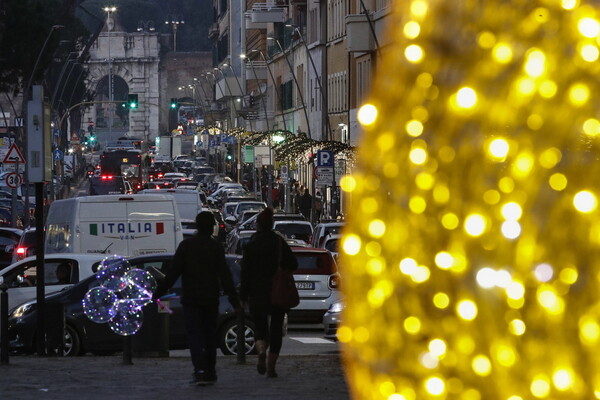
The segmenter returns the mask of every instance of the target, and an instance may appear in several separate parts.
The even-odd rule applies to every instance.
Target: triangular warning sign
[[[4,158],[3,163],[8,164],[21,163],[25,163],[25,159],[22,154],[18,147],[13,143],[10,148],[8,152]]]

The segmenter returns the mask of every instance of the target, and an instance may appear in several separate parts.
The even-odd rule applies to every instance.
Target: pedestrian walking
[[[309,192],[307,187],[305,188],[302,195],[300,199],[300,212],[303,214],[306,219],[310,221],[311,216],[312,202],[312,197]]]
[[[216,366],[217,338],[216,329],[219,310],[220,287],[228,295],[229,301],[237,312],[242,312],[239,301],[238,295],[235,289],[231,273],[226,263],[224,251],[220,243],[211,237],[215,223],[215,219],[212,212],[202,212],[196,216],[197,234],[190,238],[184,239],[179,245],[174,256],[173,262],[164,278],[159,284],[153,296],[156,299],[164,295],[180,276],[182,277],[182,291],[181,302],[183,310],[193,368],[193,378],[191,383],[201,385],[213,384],[217,381]]]
[[[275,368],[282,344],[284,318],[287,311],[273,306],[271,302],[271,292],[273,277],[279,267],[291,270],[295,270],[298,266],[297,261],[290,248],[283,238],[273,231],[273,208],[266,208],[257,216],[257,231],[245,247],[242,260],[240,298],[243,303],[248,303],[249,310],[254,319],[256,329],[255,334],[258,357],[257,371],[262,375],[266,373],[267,377],[278,377]]]
[[[323,204],[321,192],[317,190],[315,194],[314,203],[314,208],[315,212],[314,219],[313,223],[317,224],[320,220],[322,212]]]
[[[298,213],[300,213],[300,205],[302,194],[303,189],[304,191],[304,187],[299,185],[300,184],[296,183],[292,192],[293,206],[293,212]]]

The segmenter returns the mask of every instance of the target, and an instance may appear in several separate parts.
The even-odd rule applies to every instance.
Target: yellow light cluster
[[[338,336],[343,345],[347,373],[354,399],[415,400],[451,400],[600,399],[600,178],[600,14],[594,2],[581,0],[489,0],[485,2],[459,2],[432,0],[395,1],[387,35],[394,40],[382,50],[371,97],[356,115],[365,130],[356,170],[339,182],[352,204],[342,242],[340,260],[345,304]]]

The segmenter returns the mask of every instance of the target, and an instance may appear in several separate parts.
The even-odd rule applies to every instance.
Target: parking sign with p
[[[333,167],[334,165],[334,155],[333,151],[329,150],[319,150],[317,153],[317,166],[320,167]]]

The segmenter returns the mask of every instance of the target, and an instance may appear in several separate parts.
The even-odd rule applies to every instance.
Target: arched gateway
[[[159,32],[141,32],[129,33],[116,21],[108,21],[103,30],[90,50],[90,58],[87,64],[89,74],[86,84],[89,90],[95,93],[94,101],[98,102],[85,110],[84,121],[94,121],[97,128],[108,128],[121,132],[125,131],[129,136],[143,138],[146,142],[151,141],[159,134],[159,69],[160,53]],[[138,109],[130,110],[118,103],[109,103],[109,100],[126,102],[128,94],[138,94]]]

